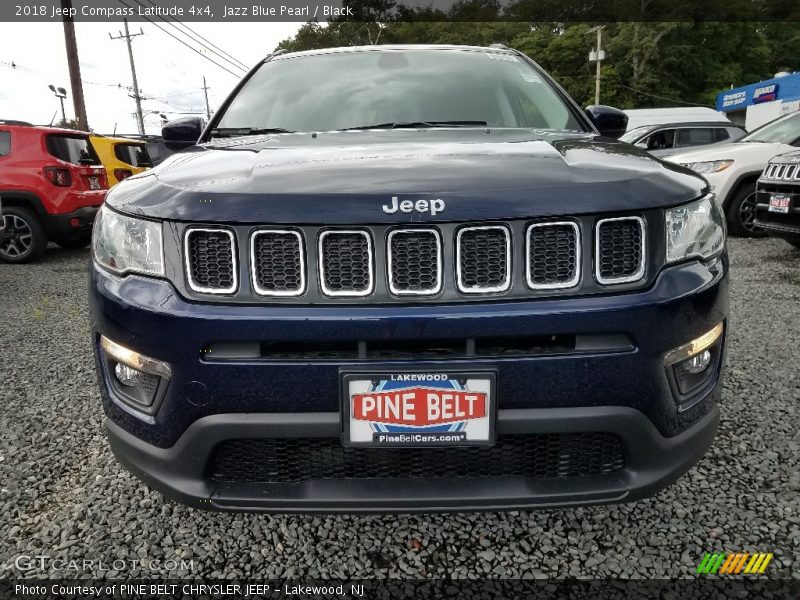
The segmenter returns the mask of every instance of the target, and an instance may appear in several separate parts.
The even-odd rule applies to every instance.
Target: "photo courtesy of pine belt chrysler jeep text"
[[[187,117],[164,126],[165,143],[184,148],[154,169],[126,179],[111,190],[95,224],[90,282],[91,327],[110,445],[120,462],[149,485],[194,507],[244,511],[357,512],[503,509],[628,501],[653,494],[685,473],[706,452],[716,433],[729,311],[724,218],[703,177],[616,139],[626,128],[624,113],[597,105],[582,111],[550,77],[522,53],[503,47],[376,46],[272,54],[250,71],[203,129],[200,119]]]

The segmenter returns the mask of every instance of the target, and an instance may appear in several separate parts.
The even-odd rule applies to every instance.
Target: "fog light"
[[[711,366],[719,364],[722,347],[719,343],[724,327],[722,322],[709,331],[689,342],[667,353],[665,357],[665,365],[669,373],[679,406],[679,410],[685,410],[697,401],[698,390],[704,390],[718,371]]]
[[[117,363],[114,369],[115,375],[118,381],[123,385],[129,387],[133,387],[141,384],[143,377],[143,373],[121,363]]]
[[[100,343],[101,347],[107,355],[116,361],[134,369],[142,372],[169,378],[171,375],[171,369],[167,363],[146,356],[125,347],[101,335]]]
[[[711,361],[711,354],[708,349],[703,351],[703,352],[684,362],[679,364],[680,368],[691,374],[698,374],[705,370],[709,365]]]
[[[723,333],[723,323],[721,322],[704,334],[685,344],[668,352],[665,356],[664,362],[666,366],[671,366],[700,354],[705,350],[714,345]]]
[[[171,369],[167,363],[148,357],[101,336],[100,343],[104,356],[104,360],[108,373],[113,375],[108,378],[109,386],[116,393],[116,397],[142,411],[153,414],[158,407],[157,399],[163,397],[166,385],[171,375]]]

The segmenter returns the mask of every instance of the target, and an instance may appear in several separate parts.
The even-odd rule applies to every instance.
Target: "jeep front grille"
[[[297,296],[305,291],[305,272],[303,238],[299,231],[287,230],[257,230],[251,236],[251,270],[254,289],[257,294],[267,296]]]
[[[323,293],[329,296],[367,296],[373,291],[373,264],[372,239],[369,232],[361,230],[333,230],[321,232],[319,240],[319,260],[320,282]]]
[[[236,246],[233,232],[227,229],[192,228],[187,231],[185,239],[185,251],[188,282],[191,289],[197,292],[216,294],[229,294],[235,292],[237,288]]]
[[[762,175],[762,179],[765,179],[781,181],[800,181],[800,164],[768,164]]]
[[[388,248],[387,253],[389,286],[391,293],[399,295],[421,295],[438,293],[442,286],[442,256],[439,232],[433,229],[396,229],[389,233],[387,239]]]
[[[644,253],[644,247],[645,233],[643,220],[639,217],[622,217],[618,218],[602,219],[597,223],[596,238],[596,279],[602,284],[622,283],[636,281],[642,278],[645,270]]]
[[[480,223],[453,223],[343,226],[339,228],[323,225],[173,225],[180,247],[175,244],[172,236],[165,236],[165,253],[183,252],[185,276],[174,281],[181,293],[201,301],[216,301],[212,296],[227,295],[226,302],[249,303],[346,304],[368,300],[374,304],[473,302],[498,298],[513,300],[549,296],[582,295],[606,292],[609,288],[627,290],[646,286],[661,265],[649,267],[647,221],[663,222],[663,213],[654,210],[637,215],[602,218],[592,215],[573,216],[547,220],[515,220]],[[653,229],[652,244],[662,243],[662,230]]]
[[[580,230],[576,223],[569,221],[533,224],[528,230],[526,248],[528,286],[532,289],[553,289],[574,287],[580,281]]]
[[[460,292],[467,293],[503,292],[511,286],[511,240],[509,230],[503,226],[473,226],[458,230],[456,243],[457,285]]]

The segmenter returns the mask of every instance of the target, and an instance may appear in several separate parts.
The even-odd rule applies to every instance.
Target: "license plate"
[[[495,441],[495,374],[491,372],[476,373],[454,372],[398,372],[378,373],[343,373],[342,378],[342,396],[343,444],[355,446],[406,447],[488,445]]]
[[[785,214],[789,212],[790,202],[790,197],[782,194],[774,194],[770,196],[769,208],[769,212],[783,213]]]
[[[88,178],[89,186],[91,190],[98,190],[100,189],[100,185],[98,177],[94,176],[89,176]]]

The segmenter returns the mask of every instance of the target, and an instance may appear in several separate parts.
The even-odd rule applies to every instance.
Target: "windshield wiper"
[[[295,132],[282,128],[253,128],[244,127],[240,128],[216,128],[211,130],[211,137],[223,138],[224,137],[232,137],[256,135],[261,135],[285,133],[293,133]]]
[[[425,121],[403,122],[391,122],[372,125],[344,128],[337,131],[380,129],[413,128],[460,127],[478,127],[487,126],[487,122],[483,121],[460,121],[454,120],[452,121]]]

